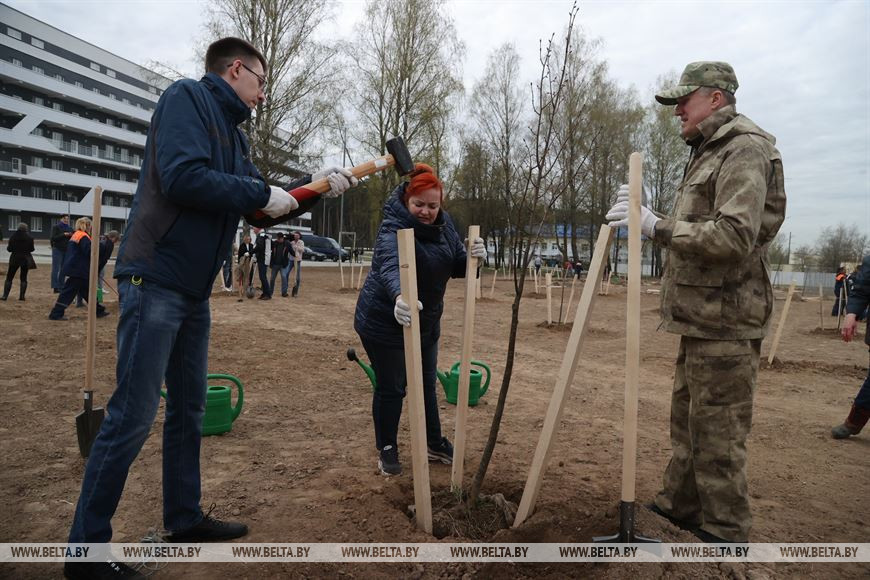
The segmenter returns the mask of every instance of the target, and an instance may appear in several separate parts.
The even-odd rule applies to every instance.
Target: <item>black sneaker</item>
[[[184,543],[194,543],[223,541],[238,538],[244,536],[248,533],[247,525],[237,522],[226,522],[218,520],[210,516],[216,504],[212,504],[208,511],[199,523],[187,529],[168,533],[166,538],[169,542]]]
[[[378,466],[381,473],[386,476],[396,475],[400,475],[402,470],[398,455],[398,450],[393,445],[387,445],[380,451],[379,455]]]
[[[65,562],[64,567],[64,577],[70,580],[134,579],[144,579],[146,577],[124,563],[108,560],[104,562]]]
[[[259,297],[260,300],[270,300],[272,296],[264,294]]]
[[[69,318],[65,316],[56,317],[48,316],[49,320],[58,321],[67,321],[70,319]]]
[[[453,447],[446,437],[442,437],[440,441],[434,445],[428,446],[428,459],[431,461],[439,461],[450,466],[452,464],[453,452]]]
[[[104,309],[104,310],[99,311],[96,313],[96,317],[99,318],[105,317],[110,315],[109,311]]]

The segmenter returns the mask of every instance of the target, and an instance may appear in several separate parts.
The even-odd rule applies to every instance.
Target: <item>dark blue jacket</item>
[[[61,272],[61,277],[71,277],[75,278],[88,279],[90,264],[91,237],[82,231],[78,230],[73,233],[64,256],[63,266]]]
[[[138,276],[197,299],[208,299],[213,282],[230,248],[240,217],[265,206],[269,199],[269,187],[250,160],[247,140],[238,125],[250,118],[250,110],[225,80],[209,72],[199,82],[187,79],[174,82],[161,96],[151,120],[137,189],[130,212],[128,227],[119,250],[114,274],[116,278]],[[316,199],[283,219],[304,213]],[[291,188],[309,182],[309,175],[290,186]]]
[[[854,282],[849,292],[846,308],[846,313],[861,316],[870,304],[870,255],[865,255]],[[870,317],[868,317],[868,326],[865,332],[865,343],[870,345]]]
[[[420,316],[421,344],[427,346],[437,342],[440,335],[440,321],[447,281],[451,278],[465,277],[466,261],[466,249],[448,214],[442,209],[433,225],[422,224],[413,216],[399,198],[404,192],[405,184],[396,188],[388,198],[383,209],[383,219],[377,235],[371,269],[358,298],[355,316],[354,328],[361,337],[388,347],[400,348],[404,345],[403,328],[394,318],[395,299],[401,293],[400,284],[397,231],[401,229],[414,228],[418,297],[423,306]]]

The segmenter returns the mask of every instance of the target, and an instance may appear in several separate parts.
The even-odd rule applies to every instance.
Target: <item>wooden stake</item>
[[[492,299],[494,298],[494,294],[498,275],[498,269],[493,270],[493,277],[490,291],[490,295],[489,298]]]
[[[548,272],[545,276],[546,291],[547,305],[547,319],[548,327],[552,322],[552,274]]]
[[[365,264],[361,263],[359,265],[359,270],[357,284],[357,289],[361,290],[362,284],[364,265]]]
[[[538,295],[539,291],[538,274],[537,269],[533,267],[533,274],[535,286],[535,294]]]
[[[823,293],[823,289],[821,285],[819,287],[819,302],[820,328],[823,332],[825,330],[824,325],[824,314]]]
[[[641,220],[642,168],[643,156],[636,152],[631,154],[629,162],[629,196],[628,243],[627,315],[626,362],[624,413],[622,489],[621,501],[632,504],[635,500],[637,443],[638,388],[640,369],[640,330],[641,256]]]
[[[844,311],[845,309],[845,303],[846,299],[845,294],[845,281],[843,286],[840,291],[838,306],[837,331],[840,331]]]
[[[567,321],[570,309],[573,299],[577,277],[575,276],[572,280],[571,288],[568,302],[563,315],[562,322],[563,324]]]
[[[339,253],[339,260],[338,258],[340,272],[341,284],[341,289],[345,289],[345,279],[343,267],[343,262],[341,259],[340,251]],[[351,275],[351,279],[352,281],[352,277]]]
[[[476,299],[481,299],[482,297],[482,280],[480,277],[476,277],[475,288],[475,295]]]
[[[403,299],[410,307],[411,323],[409,327],[403,327],[408,406],[411,435],[411,444],[412,466],[417,525],[428,533],[432,534],[432,513],[423,389],[422,366],[422,350],[421,346],[419,312],[417,308],[418,296],[414,234],[412,228],[398,231],[398,243],[400,274],[400,286]]]
[[[594,283],[584,285],[579,301],[574,322],[563,357],[542,429],[532,462],[521,501],[512,527],[518,527],[533,511],[549,459],[552,445],[560,423],[564,406],[579,360],[591,313],[598,295]],[[587,279],[595,280],[600,279],[608,253],[613,230],[608,225],[602,225],[589,266]]]
[[[772,343],[768,359],[768,364],[772,364],[774,359],[783,330],[790,305],[795,287],[795,280],[793,279],[789,287],[784,307],[777,326],[777,330]]]
[[[469,251],[467,260],[463,331],[456,410],[454,448],[451,478],[451,487],[454,491],[462,489],[464,470],[464,462],[470,378],[475,305],[475,293],[480,288],[477,276],[477,267],[478,259],[471,256],[469,243]],[[479,237],[480,226],[476,225],[471,225],[468,230],[467,240],[473,240]]]
[[[84,389],[96,390],[94,382],[96,341],[97,281],[99,272],[99,237],[101,218],[102,194],[103,190],[101,186],[95,186],[94,191],[93,212],[91,230],[90,266],[88,280],[89,284],[87,302],[86,352]]]

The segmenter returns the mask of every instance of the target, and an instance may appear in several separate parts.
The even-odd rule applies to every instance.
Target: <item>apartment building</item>
[[[150,118],[161,94],[172,83],[169,79],[113,54],[5,5],[0,3],[0,226],[6,236],[23,222],[28,224],[35,239],[48,238],[52,226],[61,214],[69,213],[73,216],[91,215],[93,207],[91,189],[98,184],[103,187],[102,230],[124,231],[139,175]],[[293,227],[310,231],[310,213],[294,220]],[[287,175],[301,175],[301,168],[290,164]]]

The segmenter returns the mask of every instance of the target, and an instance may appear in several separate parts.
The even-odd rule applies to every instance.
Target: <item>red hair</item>
[[[443,201],[443,186],[433,169],[429,165],[422,163],[415,163],[415,169],[408,174],[410,179],[405,189],[405,199],[418,195],[423,191],[430,189],[436,189],[440,192],[441,201]]]

